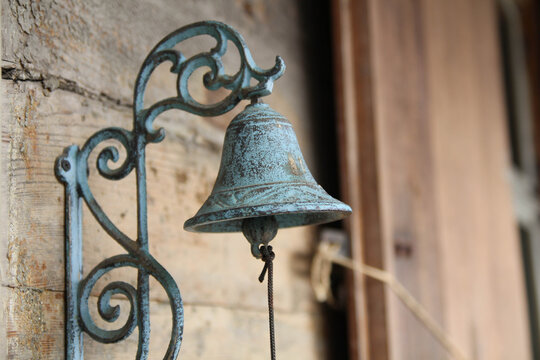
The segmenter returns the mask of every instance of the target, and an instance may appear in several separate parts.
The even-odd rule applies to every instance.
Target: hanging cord
[[[262,271],[259,277],[259,282],[263,283],[265,275],[268,270],[268,277],[267,281],[268,285],[268,298],[269,320],[270,340],[271,360],[276,360],[275,340],[274,319],[273,296],[273,261],[275,257],[275,254],[272,250],[272,246],[263,245],[259,248],[262,255],[262,259],[265,263]]]
[[[461,350],[452,340],[449,335],[414,297],[391,273],[362,263],[357,262],[349,258],[339,255],[340,245],[327,242],[321,242],[313,260],[312,267],[312,285],[318,300],[324,302],[326,294],[330,294],[330,279],[331,267],[327,264],[332,263],[338,264],[344,267],[358,272],[366,276],[377,280],[387,285],[403,303],[434,337],[445,349],[452,358],[458,360],[466,360],[468,359]]]

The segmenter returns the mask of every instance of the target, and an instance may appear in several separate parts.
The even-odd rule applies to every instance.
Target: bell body
[[[195,216],[184,223],[185,230],[200,232],[229,232],[242,231],[242,221],[247,218],[267,216],[275,216],[279,228],[335,221],[348,215],[352,210],[349,206],[329,196],[316,182],[308,169],[301,152],[293,128],[288,120],[265,104],[257,103],[248,106],[233,119],[226,131],[220,168],[212,193]]]

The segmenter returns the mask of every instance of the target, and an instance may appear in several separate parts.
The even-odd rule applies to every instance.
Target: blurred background
[[[275,252],[275,292],[277,348],[279,359],[395,360],[469,359],[500,360],[540,359],[540,210],[538,202],[538,169],[540,150],[540,5],[535,0],[136,0],[128,1],[78,0],[1,0],[2,44],[2,118],[0,154],[0,268],[0,359],[62,359],[64,355],[63,293],[64,289],[63,187],[53,176],[54,159],[71,143],[82,145],[91,134],[104,126],[132,127],[132,90],[140,66],[150,49],[169,32],[198,20],[217,20],[227,23],[243,35],[259,67],[270,68],[279,54],[288,68],[265,101],[292,122],[307,163],[315,178],[330,194],[350,204],[354,213],[343,222],[322,226],[281,230],[272,242]],[[147,148],[150,251],[178,282],[185,304],[185,332],[179,359],[269,359],[266,288],[257,281],[263,263],[252,258],[242,234],[197,234],[184,232],[180,226],[197,211],[212,189],[218,169],[224,132],[230,120],[247,105],[241,103],[234,111],[219,117],[203,118],[177,111],[162,114],[157,123],[168,131],[164,142]],[[319,280],[312,273],[321,270],[314,261],[321,243],[338,244],[340,256],[381,270],[398,280],[441,330],[450,347],[408,308],[387,284],[336,264]],[[133,175],[120,182],[106,181],[90,168],[91,189],[113,222],[128,235],[136,237],[135,184]],[[170,310],[166,295],[157,282],[151,282],[151,359],[161,359],[170,337]],[[103,259],[124,252],[103,230],[87,210],[84,220],[84,265],[86,273]],[[85,359],[134,359],[138,340],[135,333],[122,343],[104,346],[85,336]],[[175,94],[176,79],[165,63],[152,76],[145,102],[149,104]],[[195,99],[208,103],[219,101],[227,92],[211,92],[203,87],[203,70],[195,73],[189,87]],[[116,278],[136,284],[136,273],[117,269],[96,285],[90,301],[96,318],[95,303],[101,289]],[[215,42],[204,37],[181,44],[180,50],[188,57],[210,49]],[[239,67],[238,53],[232,46],[224,60],[229,75]],[[124,309],[118,322],[103,327],[120,328],[130,305],[122,297],[112,300]]]

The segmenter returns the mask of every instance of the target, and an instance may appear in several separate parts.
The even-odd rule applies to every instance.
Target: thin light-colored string
[[[458,360],[469,360],[444,330],[433,318],[429,313],[415,298],[391,273],[368,265],[357,262],[351,259],[338,254],[340,245],[326,242],[321,242],[315,255],[312,265],[312,285],[318,301],[325,301],[330,293],[330,283],[331,263],[335,263],[344,267],[358,272],[364,275],[377,280],[387,285],[401,301],[445,349],[452,358]]]

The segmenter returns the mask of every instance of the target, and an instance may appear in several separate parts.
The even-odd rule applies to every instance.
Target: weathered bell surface
[[[307,167],[299,147],[296,136],[288,120],[265,104],[257,103],[248,106],[232,120],[226,132],[220,168],[212,193],[195,216],[184,223],[185,230],[200,232],[231,232],[242,231],[242,224],[245,219],[252,218],[274,216],[279,228],[329,222],[341,219],[351,212],[351,208],[327,194],[316,182]]]

